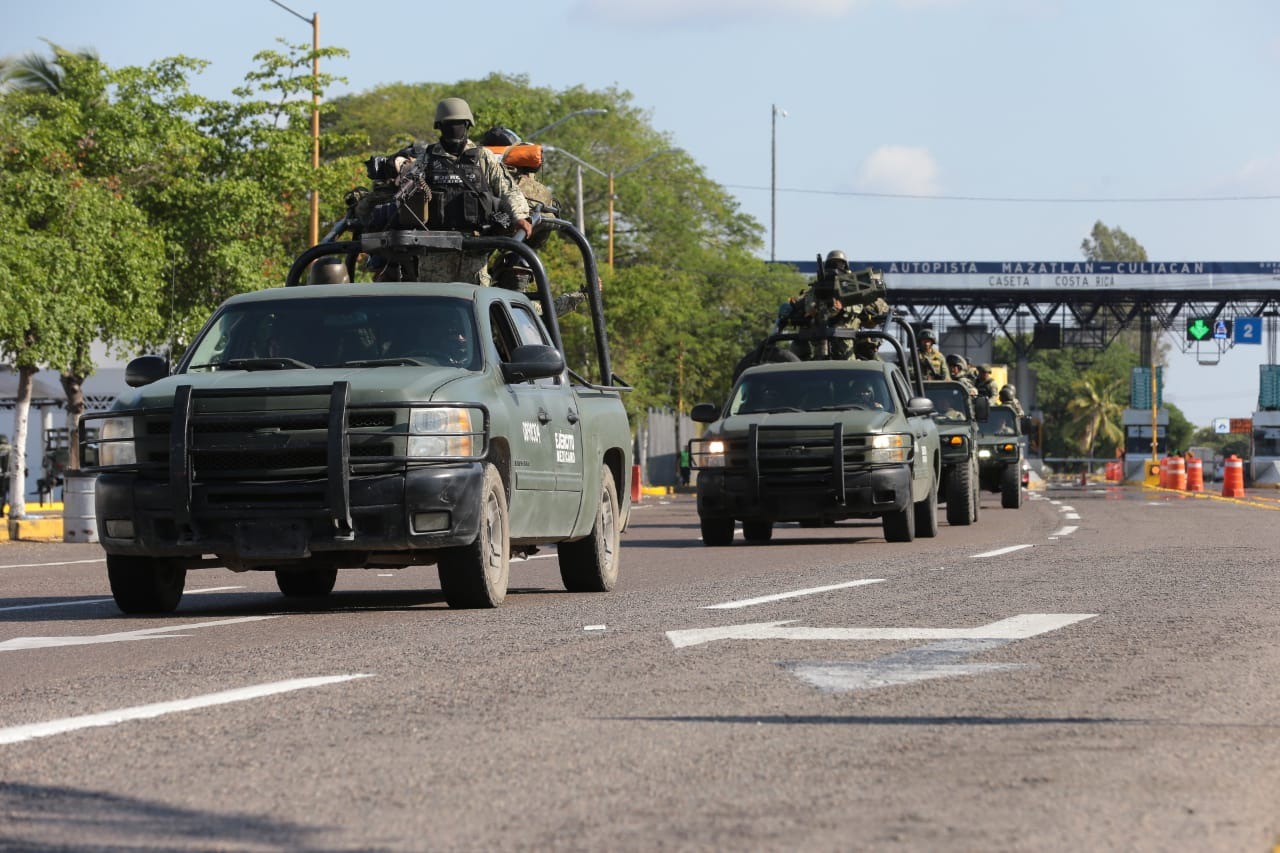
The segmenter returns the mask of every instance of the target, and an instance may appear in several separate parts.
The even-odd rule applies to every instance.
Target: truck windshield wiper
[[[346,367],[370,367],[393,366],[426,366],[426,362],[416,358],[406,356],[371,359],[362,359],[343,362],[341,366]]]
[[[867,409],[867,405],[856,403],[851,403],[847,404],[838,404],[815,407],[808,410],[810,411],[842,411],[858,409]]]
[[[201,366],[221,367],[234,370],[250,370],[311,369],[312,365],[299,360],[287,357],[258,357],[254,358],[245,358],[231,359],[224,362]]]

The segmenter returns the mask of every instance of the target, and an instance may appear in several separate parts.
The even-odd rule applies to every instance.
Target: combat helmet
[[[345,284],[351,281],[345,262],[341,258],[334,256],[326,256],[318,259],[313,263],[309,272],[308,284]]]
[[[456,97],[448,97],[440,101],[435,111],[434,128],[439,129],[444,122],[455,121],[466,121],[469,127],[475,124],[474,118],[468,103],[464,99]]]
[[[926,341],[932,342],[936,344],[936,337],[931,329],[923,329],[919,334],[917,338],[918,343],[923,343]]]
[[[841,250],[832,250],[827,254],[823,265],[825,270],[832,271],[848,272],[849,268],[849,264],[847,256],[845,252]]]
[[[521,142],[520,136],[510,128],[503,126],[494,126],[485,132],[479,144],[489,147],[507,147],[515,145]]]
[[[957,366],[962,369],[966,369],[968,365],[966,360],[963,356],[953,353],[946,356],[946,362],[949,368]]]
[[[1003,403],[1009,403],[1016,399],[1016,390],[1014,386],[1010,384],[1006,384],[1000,389],[998,394],[999,400]]]
[[[534,274],[527,261],[521,256],[514,252],[507,252],[501,257],[496,265],[494,278],[498,286],[506,289],[520,291],[526,289]]]

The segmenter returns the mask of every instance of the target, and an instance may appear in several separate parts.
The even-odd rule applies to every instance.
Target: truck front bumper
[[[471,543],[477,536],[484,474],[483,463],[473,462],[410,469],[399,473],[350,477],[349,484],[350,529],[335,521],[334,513],[324,500],[324,482],[293,482],[193,485],[188,519],[182,519],[174,507],[180,504],[170,483],[143,479],[132,473],[102,473],[96,481],[95,503],[99,540],[108,554],[198,558],[211,553],[230,564],[280,564],[328,553],[338,563],[361,564],[370,553],[425,551]]]
[[[785,478],[768,478],[757,482],[746,472],[700,469],[697,481],[697,503],[699,515],[703,517],[730,517],[743,520],[779,521],[832,520],[860,517],[876,517],[892,511],[902,511],[912,504],[912,480],[910,467],[905,464],[845,470],[843,501],[836,489],[823,482],[789,481]]]

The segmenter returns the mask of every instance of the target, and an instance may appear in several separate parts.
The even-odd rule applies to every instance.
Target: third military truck
[[[1012,407],[1005,405],[991,405],[985,419],[979,420],[978,459],[981,490],[1000,494],[1002,508],[1018,508],[1022,506],[1025,472],[1025,444],[1031,421],[1026,417],[1019,417]]]
[[[126,613],[164,613],[178,607],[188,569],[215,567],[273,572],[285,596],[320,596],[331,592],[339,569],[392,569],[435,564],[444,597],[452,607],[496,607],[507,594],[510,557],[555,544],[564,586],[571,591],[607,591],[618,577],[620,540],[630,509],[631,432],[610,363],[594,261],[584,238],[568,223],[545,218],[534,230],[558,229],[583,251],[584,293],[595,329],[597,381],[567,368],[547,273],[530,245],[502,236],[404,230],[364,233],[352,240],[321,243],[298,256],[284,287],[231,297],[217,310],[174,366],[157,356],[141,356],[126,367],[130,392],[120,396],[110,412],[85,419],[80,439],[97,455],[96,516],[113,598]],[[534,283],[526,292],[462,282],[425,283],[412,274],[431,253],[514,252],[532,270]],[[310,263],[328,254],[342,258],[353,280],[360,255],[384,258],[406,272],[397,283],[298,285]]]
[[[803,526],[818,526],[849,518],[881,518],[885,540],[903,542],[936,535],[939,479],[941,475],[938,430],[932,418],[934,408],[918,379],[912,381],[901,367],[909,351],[885,332],[831,329],[828,335],[877,344],[887,340],[897,360],[843,359],[758,364],[745,369],[736,380],[723,408],[706,403],[693,407],[693,419],[709,424],[704,434],[692,443],[692,462],[697,474],[697,505],[703,542],[713,547],[731,544],[738,521],[747,543],[769,542],[777,522],[798,522]],[[771,347],[796,335],[774,335],[767,343]]]
[[[971,395],[966,385],[953,381],[926,381],[924,385],[925,392],[935,406],[933,417],[937,425],[941,448],[942,474],[939,500],[945,503],[948,524],[963,526],[977,521],[979,509],[980,472],[979,467],[979,422],[988,418],[989,402],[985,397]]]

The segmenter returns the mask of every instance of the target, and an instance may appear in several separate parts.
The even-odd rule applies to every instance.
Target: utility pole
[[[778,116],[787,117],[787,112],[778,108],[776,104],[771,106],[771,212],[770,235],[770,261],[776,261],[776,192],[777,180],[776,147],[776,128]]]

